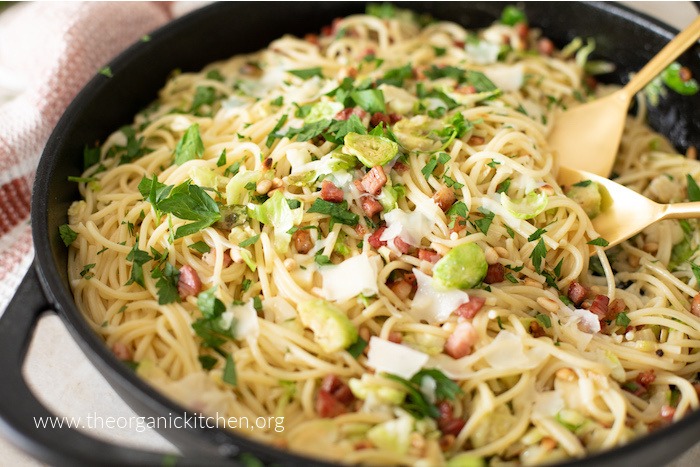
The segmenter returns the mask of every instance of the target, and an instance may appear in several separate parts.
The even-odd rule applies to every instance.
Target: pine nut
[[[628,263],[634,268],[638,268],[640,264],[640,257],[636,255],[632,254],[631,253],[628,257]]]
[[[559,309],[559,305],[553,300],[547,297],[538,297],[536,301],[541,306],[547,311],[551,313],[556,313]]]
[[[551,196],[555,194],[554,188],[550,185],[546,184],[541,187],[540,188],[541,192],[549,196]]]
[[[655,254],[658,250],[659,245],[655,242],[649,242],[644,244],[642,249],[646,252],[651,254]]]
[[[529,277],[526,277],[523,282],[525,286],[535,287],[541,289],[543,288],[543,284],[538,281]]]
[[[485,258],[488,264],[492,265],[497,263],[499,259],[499,255],[494,248],[490,247],[487,247],[484,253],[485,254]]]
[[[576,374],[569,368],[562,368],[556,371],[556,378],[561,379],[568,382],[573,382],[576,378]]]
[[[290,258],[288,258],[284,260],[284,265],[288,272],[296,269],[297,267],[297,263],[294,259]]]
[[[270,190],[272,187],[272,181],[267,179],[263,179],[258,182],[256,186],[256,192],[259,194],[267,194]]]

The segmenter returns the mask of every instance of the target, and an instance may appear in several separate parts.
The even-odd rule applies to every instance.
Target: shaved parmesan
[[[274,321],[278,323],[284,322],[296,318],[297,314],[296,310],[285,299],[279,296],[277,296],[268,298],[263,301],[263,310],[267,313],[271,313],[274,317]]]
[[[544,391],[536,394],[534,398],[533,412],[533,416],[540,417],[553,417],[563,409],[565,408],[564,401],[561,396],[557,391]]]
[[[235,335],[235,339],[253,338],[257,338],[259,334],[259,326],[257,313],[254,307],[252,299],[242,305],[235,305],[229,306],[225,312],[221,316],[221,323],[223,328],[227,329],[234,325]]]
[[[400,209],[395,209],[383,215],[388,227],[381,235],[380,240],[387,242],[388,246],[395,250],[394,239],[399,237],[405,242],[413,246],[420,246],[421,239],[430,234],[431,226],[430,220],[419,211],[405,212]]]
[[[522,339],[512,332],[502,330],[488,346],[488,350],[484,358],[492,368],[498,369],[521,368],[527,367],[531,363],[525,354],[524,347]]]
[[[413,270],[417,280],[417,290],[411,305],[410,315],[419,320],[424,320],[430,323],[443,323],[449,318],[453,311],[461,305],[469,301],[469,297],[467,293],[461,290],[457,289],[444,290],[436,288],[433,282],[433,278],[423,273],[419,269],[415,268]]]
[[[483,72],[497,87],[506,92],[511,91],[517,91],[522,87],[524,79],[524,71],[522,65],[514,65],[510,66],[506,65],[496,65],[484,69]]]
[[[365,253],[348,259],[336,266],[327,266],[320,268],[320,272],[323,279],[323,293],[326,299],[333,301],[344,301],[355,297],[360,294],[368,296],[376,295],[378,292],[377,277],[379,269],[377,262],[369,258],[367,254]]]
[[[427,363],[429,357],[427,354],[420,352],[403,345],[394,343],[374,336],[369,340],[369,348],[367,364],[369,367],[374,368],[376,372],[383,372],[393,374],[409,380],[413,376]]]
[[[579,329],[587,333],[595,333],[600,332],[601,328],[599,319],[597,315],[585,309],[577,309],[579,308],[573,310],[573,316],[577,317],[579,318],[578,325]]]

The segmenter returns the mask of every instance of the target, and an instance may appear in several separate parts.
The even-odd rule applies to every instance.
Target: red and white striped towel
[[[91,77],[111,59],[145,34],[166,23],[172,16],[170,2],[157,3],[147,2],[44,3],[39,2],[14,5],[0,15],[0,313],[4,310],[33,258],[33,250],[29,220],[31,188],[39,158],[49,135],[68,104]]]

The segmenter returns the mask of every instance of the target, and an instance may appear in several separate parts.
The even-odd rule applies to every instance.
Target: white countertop
[[[41,320],[34,336],[25,365],[25,375],[39,397],[56,415],[87,418],[96,414],[105,420],[109,417],[128,419],[137,416],[114,392],[97,370],[89,362],[72,339],[58,317],[51,315]],[[93,435],[119,444],[153,450],[174,452],[173,446],[151,429],[141,433],[134,430],[105,428],[85,430]],[[679,28],[687,26],[698,14],[689,2],[621,2],[647,13]],[[0,437],[0,464],[16,466],[39,466],[44,465],[18,450]],[[694,467],[700,464],[700,443],[673,463],[672,467]]]

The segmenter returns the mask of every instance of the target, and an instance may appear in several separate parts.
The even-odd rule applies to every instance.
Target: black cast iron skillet
[[[181,450],[182,456],[173,457],[113,445],[65,428],[36,429],[32,417],[52,415],[29,391],[21,371],[28,343],[39,317],[51,309],[58,313],[81,348],[125,401],[143,416],[165,416],[181,414],[186,410],[156,392],[113,356],[100,338],[91,330],[73,301],[66,273],[67,252],[58,235],[58,226],[66,222],[68,205],[79,197],[76,185],[66,182],[68,176],[81,174],[83,144],[101,141],[116,128],[132,121],[133,115],[154,99],[172,69],[196,70],[213,61],[262,48],[285,32],[299,35],[317,31],[337,17],[364,11],[364,5],[357,3],[235,3],[213,5],[173,22],[151,35],[150,42],[135,44],[111,63],[112,79],[97,75],[70,105],[51,136],[38,167],[33,196],[31,218],[36,259],[0,322],[0,426],[10,439],[37,458],[56,465],[212,465],[236,463],[241,453],[250,453],[264,461],[287,465],[318,465],[322,463],[262,445],[234,433],[215,429],[174,429],[160,431]],[[610,3],[535,3],[522,4],[532,25],[540,27],[561,47],[576,36],[596,38],[596,57],[616,62],[618,70],[605,79],[625,83],[630,72],[638,69],[675,34],[673,30],[641,14]],[[593,466],[633,465],[638,466],[661,465],[673,459],[700,439],[700,410],[674,424],[624,446],[570,464]],[[651,114],[650,121],[655,128],[670,138],[679,150],[700,144],[700,97],[681,98],[671,92]],[[420,3],[402,5],[470,28],[487,26],[498,17],[506,3],[494,2]],[[700,78],[700,47],[696,46],[680,59]]]

